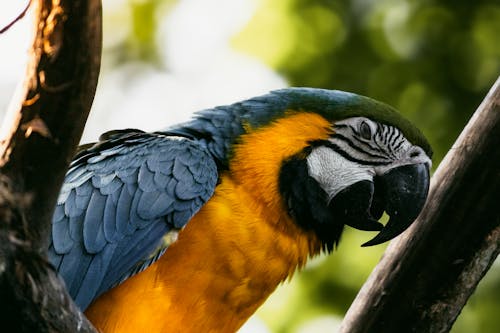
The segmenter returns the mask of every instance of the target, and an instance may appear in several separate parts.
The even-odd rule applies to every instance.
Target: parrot
[[[373,246],[390,240],[402,233],[414,222],[425,204],[429,189],[432,149],[421,131],[391,106],[362,95],[336,90],[297,87],[282,89],[232,104],[198,111],[189,121],[153,132],[130,129],[113,130],[101,135],[98,142],[81,146],[69,167],[53,214],[49,252],[49,259],[75,302],[100,332],[236,332],[279,285],[300,270],[311,257],[336,250],[345,226],[378,233],[361,246]],[[390,216],[385,225],[379,221],[384,213]]]

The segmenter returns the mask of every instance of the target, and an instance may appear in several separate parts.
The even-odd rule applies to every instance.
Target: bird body
[[[307,145],[308,140],[328,135],[328,123],[315,114],[294,114],[260,130],[253,131],[243,136],[228,169],[232,171],[223,173],[215,194],[189,222],[163,256],[145,271],[134,276],[102,296],[85,313],[93,323],[104,332],[173,332],[176,328],[183,332],[235,332],[280,283],[292,275],[297,267],[302,267],[309,256],[319,253],[321,246],[315,234],[301,232],[282,206],[276,182],[280,164],[284,157]],[[264,197],[254,195],[261,185],[266,188]],[[299,135],[292,137],[283,134],[291,128]],[[268,141],[277,143],[270,150]],[[140,311],[134,310],[131,317],[131,305]],[[275,167],[262,168],[262,164]],[[226,260],[219,260],[222,253]]]
[[[405,230],[420,212],[427,194],[431,151],[427,142],[420,132],[388,106],[364,97],[344,92],[292,87],[228,106],[202,111],[191,121],[156,133],[146,133],[136,130],[113,131],[103,136],[99,143],[85,147],[76,157],[67,174],[53,219],[52,242],[48,252],[51,261],[65,281],[70,293],[95,326],[102,332],[235,332],[279,285],[305,264],[307,259],[323,251],[331,251],[338,243],[345,224],[363,230],[381,231],[365,245],[373,245],[386,241]],[[377,221],[385,210],[392,217],[385,227]]]

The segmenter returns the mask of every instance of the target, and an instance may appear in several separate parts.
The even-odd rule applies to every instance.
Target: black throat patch
[[[328,198],[326,193],[315,179],[309,176],[306,156],[310,154],[311,148],[309,147],[300,153],[284,161],[281,167],[279,179],[279,189],[289,214],[296,223],[302,228],[306,230],[313,230],[324,245],[324,249],[330,252],[338,244],[344,225],[341,221],[335,221],[334,215],[331,209],[328,205]]]

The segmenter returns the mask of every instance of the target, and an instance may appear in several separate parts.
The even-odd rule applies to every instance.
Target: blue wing
[[[126,130],[109,133],[103,141],[79,153],[67,173],[53,218],[51,243],[49,249],[49,259],[64,280],[71,295],[83,310],[99,295],[154,262],[167,249],[162,239],[169,231],[181,229],[212,195],[218,179],[216,164],[212,156],[198,142],[184,138],[167,136],[160,133],[146,133],[135,130]]]

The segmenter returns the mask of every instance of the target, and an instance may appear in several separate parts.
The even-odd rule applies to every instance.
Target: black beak
[[[358,182],[348,187],[336,195],[332,200],[329,205],[335,219],[341,221],[345,224],[361,230],[374,231],[381,231],[372,239],[361,246],[372,246],[388,241],[400,234],[409,227],[419,214],[426,200],[430,181],[428,164],[415,164],[413,165],[406,165],[392,169],[382,176],[375,177],[374,183],[366,180]],[[385,226],[377,221],[382,215],[384,211],[391,217]]]
[[[415,164],[398,167],[391,170],[376,180],[376,186],[380,186],[381,195],[384,205],[384,209],[390,217],[389,221],[383,229],[371,240],[361,245],[363,246],[370,246],[382,243],[392,239],[400,234],[408,228],[418,216],[424,205],[428,194],[430,180],[428,164]]]

